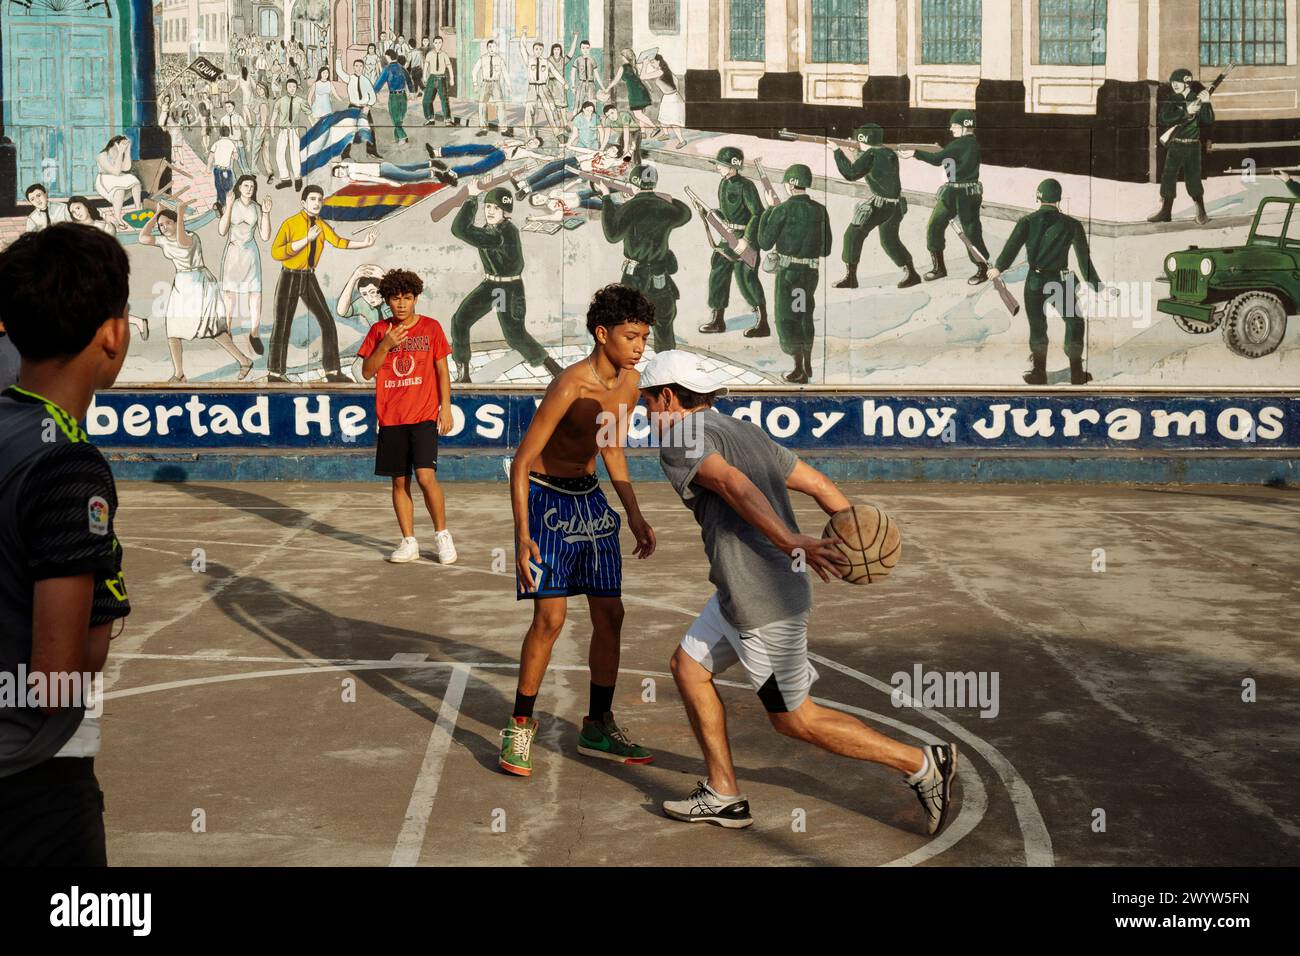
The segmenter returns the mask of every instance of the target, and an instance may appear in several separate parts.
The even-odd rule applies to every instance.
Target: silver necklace
[[[594,364],[589,356],[587,361],[594,377],[604,386],[606,390],[613,390],[614,386],[607,383],[599,374],[595,369]],[[614,382],[617,383],[617,375]]]

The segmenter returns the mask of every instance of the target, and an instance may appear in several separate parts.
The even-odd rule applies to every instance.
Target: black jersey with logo
[[[0,680],[16,681],[20,664],[25,669],[31,662],[33,605],[36,583],[45,579],[91,574],[95,583],[89,624],[104,624],[131,613],[122,573],[122,550],[112,527],[117,504],[114,480],[106,460],[70,414],[48,399],[15,386],[0,393]],[[69,739],[82,720],[82,710],[73,708],[52,715],[20,705],[0,694],[0,777],[11,775],[50,758]]]

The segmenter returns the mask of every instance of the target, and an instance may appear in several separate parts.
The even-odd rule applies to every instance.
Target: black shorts
[[[59,866],[106,866],[103,795],[94,773],[93,758],[56,757],[12,776],[0,778],[0,867]]]
[[[415,424],[380,426],[378,430],[375,471],[376,476],[397,477],[410,477],[412,469],[429,468],[437,470],[437,423],[433,421],[424,421]]]

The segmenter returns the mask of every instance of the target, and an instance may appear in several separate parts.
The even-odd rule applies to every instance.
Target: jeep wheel
[[[1188,333],[1198,335],[1212,332],[1219,328],[1222,320],[1222,313],[1216,310],[1209,322],[1203,322],[1174,314],[1173,319],[1178,328]]]
[[[1259,358],[1274,352],[1280,344],[1285,334],[1287,322],[1286,310],[1278,296],[1265,292],[1249,292],[1238,296],[1231,302],[1222,326],[1223,337],[1227,346],[1233,353],[1250,358]]]

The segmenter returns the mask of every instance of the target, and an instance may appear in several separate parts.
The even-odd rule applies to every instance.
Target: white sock
[[[906,778],[909,784],[915,784],[924,779],[930,768],[930,763],[927,751],[923,751],[923,765],[916,773],[911,775]]]
[[[722,801],[733,802],[739,798],[739,794],[728,795],[720,793],[709,784],[706,782],[706,789],[718,799]]]

